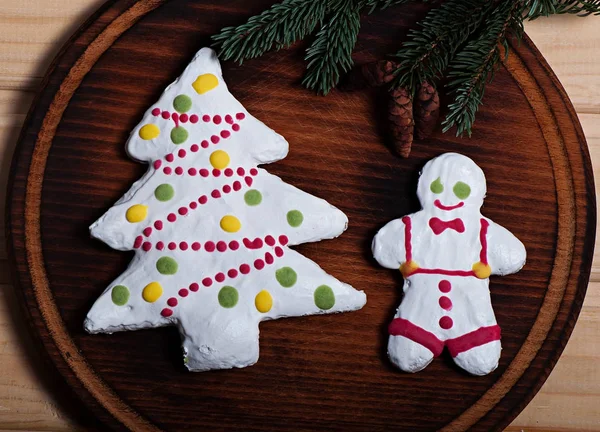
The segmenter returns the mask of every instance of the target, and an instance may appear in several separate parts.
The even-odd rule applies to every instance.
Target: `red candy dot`
[[[202,284],[207,287],[209,287],[213,284],[212,279],[207,277],[202,280]]]
[[[188,245],[187,242],[183,241],[181,242],[180,242],[179,246],[181,250],[185,250],[184,251],[188,249]]]
[[[203,177],[208,177],[209,175],[209,171],[207,169],[203,168],[199,170],[199,174]]]
[[[446,293],[450,292],[451,290],[451,283],[447,280],[442,280],[441,282],[440,280],[438,287],[441,292]]]
[[[206,204],[208,200],[208,197],[204,195],[203,194],[200,198],[199,196],[198,202],[201,204]]]
[[[192,250],[197,251],[201,248],[201,244],[198,242],[193,242],[191,246]]]
[[[197,123],[199,119],[197,115],[196,114],[192,114],[190,117],[190,122],[193,124]]]
[[[182,167],[176,167],[175,172],[177,175],[181,175],[183,174],[183,170]]]
[[[232,240],[229,244],[229,248],[234,251],[238,249],[239,248],[239,244],[236,240]]]
[[[152,232],[152,228],[151,227],[147,227],[143,230],[143,234],[147,237],[150,236]]]
[[[167,304],[172,307],[176,307],[178,303],[178,300],[176,298],[172,297],[167,300]]]
[[[233,170],[230,168],[226,168],[224,171],[225,176],[230,177],[233,175]]]
[[[183,216],[187,214],[188,213],[188,209],[185,207],[181,207],[178,209],[178,213]]]
[[[172,115],[172,119],[175,121],[176,125],[179,120],[179,114],[177,113],[173,113]]]
[[[215,135],[212,135],[210,139],[213,144],[217,144],[220,140],[219,136]]]
[[[184,158],[186,155],[186,151],[184,149],[180,149],[178,152],[178,156],[181,158]]]
[[[191,151],[195,153],[196,152],[199,150],[199,146],[197,144],[193,144],[190,148]]]
[[[221,196],[220,192],[216,189],[211,192],[211,196],[214,198],[220,198]]]
[[[259,270],[263,269],[265,265],[265,262],[261,259],[256,259],[254,262],[254,267]]]
[[[199,284],[194,282],[190,284],[189,289],[193,292],[197,292],[199,289]]]
[[[165,167],[163,170],[164,174],[169,175],[172,173],[172,169],[169,167]]]
[[[244,274],[248,274],[250,271],[251,270],[249,265],[247,264],[243,264],[239,267],[240,273]]]
[[[161,312],[161,314],[162,316],[167,318],[171,316],[172,316],[173,312],[172,310],[168,308],[164,308]]]
[[[225,274],[220,272],[215,275],[215,280],[220,283],[221,281],[222,283],[225,279]]]
[[[256,168],[252,168],[250,169],[250,173],[252,176],[256,176],[258,174],[258,170]]]
[[[222,120],[220,115],[215,115],[213,118],[213,122],[216,124],[220,124]]]
[[[452,308],[452,303],[451,299],[445,296],[441,296],[439,299],[439,304],[441,308],[447,310],[451,310]]]
[[[144,251],[148,251],[151,250],[152,246],[153,245],[149,242],[144,242],[142,246],[142,248]]]
[[[203,140],[201,143],[202,148],[207,148],[209,146],[209,142],[207,140]]]
[[[267,264],[272,264],[274,261],[274,259],[271,253],[269,252],[268,251],[265,255],[265,260]]]
[[[151,113],[155,116],[159,116],[161,113],[161,112],[160,108],[156,107],[158,108],[154,108]]]
[[[220,170],[215,168],[216,169],[213,169],[212,173],[214,177],[219,177],[221,175],[221,171]]]
[[[247,176],[244,179],[246,184],[249,186],[251,186],[253,182],[253,179],[251,177]]]
[[[138,248],[142,245],[143,239],[143,237],[141,236],[137,236],[134,242],[134,248]]]
[[[215,243],[211,241],[207,241],[205,244],[205,250],[208,252],[213,252],[215,249]]]
[[[182,114],[181,113],[180,120],[182,123],[186,123],[187,122],[189,118],[188,114],[184,114],[186,113]]]
[[[162,118],[165,119],[169,119],[170,117],[170,113],[166,111],[163,111],[162,114]]]
[[[223,188],[223,192],[226,193],[230,193],[231,191],[231,186],[228,185],[224,185]]]
[[[229,114],[225,116],[225,119],[226,123],[231,124],[233,123],[233,119],[231,115],[229,115]]]
[[[233,187],[234,191],[238,191],[240,190],[242,186],[241,182],[237,181],[236,180],[233,184]]]
[[[188,169],[188,174],[191,176],[195,176],[197,173],[197,169],[192,167]]]
[[[161,160],[157,160],[155,161],[154,161],[153,165],[154,169],[159,169],[161,167],[162,163],[162,161]]]
[[[169,162],[173,162],[174,158],[173,154],[172,153],[165,155],[165,159]]]
[[[237,124],[233,124],[232,126],[232,130],[236,132],[240,130],[240,128],[239,124],[235,123]]]
[[[243,176],[245,173],[245,171],[243,167],[239,167],[238,169],[237,167],[237,173],[239,176]]]
[[[162,230],[163,226],[163,222],[160,220],[158,220],[154,222],[154,227],[158,230]]]
[[[187,297],[189,295],[189,291],[185,288],[183,288],[178,291],[179,296],[183,297]]]
[[[241,112],[236,114],[236,118],[239,120],[243,120],[245,118],[245,114]]]
[[[194,201],[195,202],[191,202],[189,205],[190,208],[192,209],[196,209],[198,207],[198,203]]]
[[[284,235],[280,235],[279,238],[279,243],[283,246],[287,245],[288,241],[288,237]]]
[[[278,257],[279,257],[283,256],[283,249],[281,247],[277,246],[274,251],[275,251],[275,255]]]
[[[216,247],[219,252],[223,252],[227,250],[227,244],[223,241],[219,241],[216,245]]]
[[[157,250],[163,250],[164,248],[164,243],[162,241],[158,241],[160,242],[157,242],[156,247]]]
[[[238,273],[239,272],[235,269],[229,269],[227,273],[228,277],[233,278],[237,277]]]
[[[453,327],[453,320],[448,316],[443,316],[439,321],[439,326],[443,329],[447,330]]]
[[[170,242],[168,245],[168,249],[170,250],[174,250],[178,247],[177,246],[175,242]]]
[[[265,243],[270,246],[274,246],[275,244],[275,239],[271,235],[267,235],[265,238]]]
[[[203,115],[202,120],[205,122],[210,122],[210,118],[211,119],[209,115]]]
[[[223,130],[220,132],[220,136],[225,139],[229,138],[231,134],[228,130]]]
[[[174,213],[170,213],[167,217],[167,220],[170,222],[175,222],[177,218],[175,214]]]

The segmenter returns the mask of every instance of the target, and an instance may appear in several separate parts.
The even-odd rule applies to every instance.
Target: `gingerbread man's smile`
[[[434,205],[438,208],[445,211],[450,211],[455,209],[460,208],[464,206],[464,202],[462,201],[455,205],[451,206],[446,206],[441,203],[439,199],[437,199],[434,201]]]

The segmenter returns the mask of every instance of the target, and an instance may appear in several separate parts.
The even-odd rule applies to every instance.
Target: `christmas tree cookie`
[[[366,303],[365,295],[324,272],[318,265],[294,251],[288,246],[337,237],[346,229],[347,219],[343,213],[326,202],[285,183],[257,166],[282,159],[287,155],[288,142],[251,115],[227,90],[215,52],[206,48],[199,51],[181,77],[167,88],[157,103],[147,111],[127,142],[127,151],[132,158],[149,164],[149,169],[114,206],[90,227],[91,235],[118,250],[135,250],[135,255],[127,270],[109,285],[90,310],[84,328],[91,333],[133,330],[171,325],[177,326],[182,337],[185,365],[193,371],[250,366],[259,359],[259,321],[277,318],[358,310]]]
[[[485,375],[497,368],[501,352],[500,331],[492,307],[489,288],[489,275],[505,275],[517,272],[525,265],[526,253],[524,245],[508,230],[482,215],[480,211],[486,192],[486,181],[483,171],[470,159],[457,153],[446,153],[430,161],[425,165],[419,180],[417,194],[423,208],[418,212],[390,222],[379,231],[372,243],[373,255],[382,266],[401,271],[404,277],[404,298],[389,328],[388,353],[391,361],[405,372],[416,372],[422,370],[447,347],[456,364],[474,375]]]

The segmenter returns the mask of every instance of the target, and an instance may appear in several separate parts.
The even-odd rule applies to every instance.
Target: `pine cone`
[[[371,62],[353,68],[346,76],[339,88],[344,91],[351,91],[360,90],[369,87],[378,87],[391,81],[394,77],[394,72],[398,66],[397,63],[387,60],[381,60],[379,61]]]
[[[438,91],[428,82],[423,82],[418,90],[414,105],[415,130],[417,138],[421,140],[428,138],[433,132],[438,123],[440,112],[440,101]]]
[[[413,117],[413,103],[412,98],[408,90],[404,88],[398,88],[391,91],[390,95],[391,97],[388,116],[395,150],[400,156],[405,158],[409,156],[413,140],[414,127],[415,125]]]

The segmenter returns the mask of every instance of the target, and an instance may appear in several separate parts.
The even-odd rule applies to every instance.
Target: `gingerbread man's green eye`
[[[453,190],[454,194],[460,199],[463,200],[469,197],[471,190],[469,185],[463,182],[459,181],[454,185]]]
[[[431,183],[430,188],[431,191],[436,194],[439,194],[443,192],[444,188],[441,182],[439,177]]]

